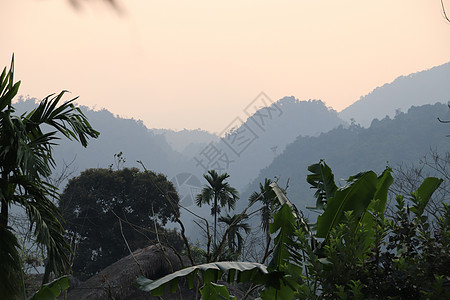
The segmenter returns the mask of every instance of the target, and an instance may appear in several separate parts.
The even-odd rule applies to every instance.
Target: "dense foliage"
[[[60,222],[60,214],[52,199],[58,198],[57,189],[44,179],[50,175],[54,162],[52,154],[52,147],[58,138],[57,133],[69,139],[75,139],[86,147],[88,138],[98,136],[98,132],[93,129],[81,111],[73,103],[74,99],[62,104],[60,102],[65,92],[47,97],[41,101],[37,107],[28,113],[16,116],[12,101],[19,89],[20,82],[13,83],[14,68],[12,62],[10,70],[4,69],[0,76],[0,201],[1,205],[0,220],[0,295],[6,299],[14,299],[21,298],[23,289],[22,265],[19,253],[20,247],[14,233],[14,229],[9,226],[8,221],[10,215],[9,208],[14,205],[23,208],[28,218],[30,230],[33,234],[33,238],[37,243],[45,248],[47,256],[43,282],[48,282],[51,273],[61,275],[68,271],[68,255],[70,248],[63,236],[63,229]]]
[[[91,169],[84,171],[81,175],[70,180],[61,196],[60,208],[66,222],[65,226],[68,236],[75,242],[74,247],[76,251],[73,266],[74,275],[82,279],[86,279],[133,251],[157,242],[156,225],[161,243],[171,244],[179,251],[182,247],[182,242],[176,232],[161,229],[168,221],[175,221],[175,216],[179,214],[178,204],[179,198],[171,182],[163,175],[148,171],[142,172],[135,168],[130,169],[127,168],[115,171],[108,169]]]
[[[251,282],[250,291],[263,299],[447,299],[450,294],[450,205],[441,202],[435,219],[429,219],[425,210],[433,193],[443,181],[433,177],[426,178],[415,192],[408,195],[398,195],[394,218],[389,218],[384,215],[388,196],[388,190],[393,181],[389,167],[379,177],[372,171],[359,173],[349,178],[343,187],[338,188],[334,182],[334,176],[329,167],[322,161],[309,167],[308,181],[317,191],[317,209],[323,210],[313,230],[275,183],[271,184],[280,205],[276,210],[270,225],[270,234],[276,234],[270,262],[267,267],[254,263],[223,263],[219,266],[203,265],[183,270],[154,281],[140,279],[139,283],[143,289],[157,295],[166,287],[175,285],[179,277],[191,278],[199,271],[206,277],[202,290],[208,290],[203,299],[216,299],[218,295],[225,295],[224,286],[217,285],[217,280],[222,279],[231,282]]]

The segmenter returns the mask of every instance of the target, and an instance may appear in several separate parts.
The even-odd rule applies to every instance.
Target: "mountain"
[[[88,168],[107,168],[111,166],[116,169],[118,163],[114,156],[122,151],[125,162],[124,167],[138,167],[137,160],[141,160],[147,168],[159,172],[166,174],[176,174],[180,168],[186,168],[188,164],[188,160],[181,155],[168,144],[164,135],[154,133],[146,128],[142,121],[131,119],[120,118],[105,109],[97,111],[82,106],[81,109],[88,119],[93,128],[100,132],[99,138],[90,140],[88,147],[84,148],[77,142],[64,139],[57,141],[58,145],[54,147],[54,156],[57,167],[56,173],[61,173],[63,164],[68,164],[73,161],[69,169],[76,172],[72,175],[74,176]],[[35,103],[36,99],[22,99],[14,105],[18,113],[28,112],[37,106]]]
[[[220,141],[206,145],[193,159],[198,169],[205,171],[213,168],[220,172],[226,172],[231,175],[230,184],[239,189],[245,187],[252,179],[256,177],[259,171],[266,166],[278,155],[284,151],[285,147],[300,135],[307,136],[314,136],[346,123],[338,117],[337,112],[329,108],[320,100],[301,101],[293,97],[286,97],[268,106],[256,105],[254,111],[249,110],[250,117],[245,121],[237,118],[222,132]]]
[[[230,184],[240,190],[244,187],[286,147],[290,143],[299,135],[314,136],[345,123],[337,116],[337,112],[327,108],[323,102],[316,100],[300,101],[292,97],[286,97],[271,105],[248,111],[250,116],[247,120],[238,120],[230,125],[221,139],[216,135],[200,130],[185,130],[177,132],[171,130],[147,129],[141,121],[121,118],[106,110],[95,111],[85,107],[80,107],[93,127],[100,132],[100,138],[91,141],[86,149],[76,143],[62,138],[59,145],[54,148],[54,156],[57,167],[54,176],[59,176],[65,165],[70,164],[68,171],[72,172],[71,177],[88,168],[120,168],[122,161],[113,155],[122,152],[125,167],[139,167],[137,160],[141,160],[148,169],[166,174],[179,191],[182,205],[201,215],[209,216],[209,207],[197,208],[194,203],[195,194],[199,193],[205,182],[202,176],[209,169],[213,169],[231,174]],[[19,113],[30,111],[36,106],[35,99],[23,99],[14,105]],[[199,234],[191,221],[192,217],[183,211],[182,219],[186,220],[188,233]],[[64,188],[65,181],[59,187]],[[200,164],[205,164],[205,168]]]
[[[418,161],[432,149],[442,152],[447,152],[450,147],[450,138],[446,136],[450,133],[450,125],[438,122],[437,117],[450,121],[450,110],[446,105],[438,103],[433,105],[426,105],[419,107],[411,107],[407,113],[400,113],[393,119],[386,117],[381,120],[375,119],[369,128],[364,128],[356,124],[346,128],[342,126],[315,137],[298,137],[295,142],[289,145],[283,153],[274,159],[272,163],[261,171],[257,179],[252,182],[247,190],[241,194],[245,200],[254,191],[258,190],[258,184],[266,178],[279,178],[279,183],[283,188],[289,178],[288,196],[300,209],[304,210],[305,206],[311,206],[315,203],[306,180],[308,166],[324,159],[334,172],[336,181],[342,184],[344,179],[361,171],[373,170],[379,173],[388,165],[395,168],[403,163],[410,164]],[[241,202],[242,207],[247,204]]]
[[[98,168],[118,167],[118,162],[114,155],[121,152],[125,162],[124,167],[138,167],[137,160],[141,160],[148,169],[166,174],[170,178],[183,174],[190,174],[197,178],[196,182],[202,182],[202,176],[207,170],[214,169],[234,175],[231,184],[241,189],[278,155],[283,152],[285,147],[300,135],[314,136],[346,123],[338,117],[337,112],[326,107],[322,101],[318,100],[301,101],[292,97],[286,97],[268,106],[257,107],[247,120],[238,120],[225,129],[222,138],[201,129],[176,131],[163,129],[149,129],[139,120],[121,118],[104,109],[96,111],[85,107],[80,107],[93,127],[100,132],[100,138],[91,140],[87,148],[84,148],[78,143],[62,139],[54,151],[54,157],[58,168],[55,173],[61,172],[61,167],[72,162],[71,169],[76,169],[75,175],[88,168]],[[36,105],[36,99],[21,99],[15,105],[18,113],[33,110]]]
[[[199,129],[192,130],[184,129],[180,131],[177,131],[169,129],[158,129],[152,128],[151,131],[156,134],[164,136],[168,144],[175,150],[181,153],[186,156],[190,157],[196,154],[196,152],[201,151],[200,147],[201,148],[211,142],[217,142],[220,138],[215,134],[211,133],[205,130]]]
[[[433,104],[437,102],[446,103],[450,101],[450,62],[445,64],[431,68],[431,69],[411,74],[407,76],[400,76],[392,82],[377,88],[340,112],[339,116],[343,119],[349,122],[352,118],[358,123],[365,127],[369,126],[374,118],[384,118],[386,115],[392,117],[400,111],[405,112],[413,105],[418,106],[426,104]]]

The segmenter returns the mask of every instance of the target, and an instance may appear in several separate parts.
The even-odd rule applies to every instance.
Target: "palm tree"
[[[213,201],[211,209],[211,215],[214,215],[214,238],[213,243],[216,244],[217,226],[217,214],[220,214],[221,208],[227,206],[229,210],[234,208],[236,202],[239,198],[238,191],[234,188],[230,186],[228,182],[224,181],[230,176],[226,173],[219,175],[215,170],[211,170],[207,172],[209,173],[203,175],[207,181],[209,185],[203,188],[201,193],[197,195],[196,200],[196,204],[201,207],[202,204],[209,204]]]
[[[14,56],[9,71],[4,69],[0,76],[0,206],[0,294],[7,299],[18,299],[23,288],[23,281],[21,261],[19,253],[20,248],[13,229],[8,225],[9,207],[13,205],[21,206],[25,211],[32,230],[37,243],[45,247],[47,255],[47,259],[44,282],[48,281],[51,271],[60,276],[65,272],[68,261],[67,255],[71,249],[63,237],[63,228],[60,222],[62,219],[59,211],[51,199],[58,196],[56,187],[42,179],[51,175],[51,168],[55,166],[52,154],[52,147],[58,138],[57,132],[70,139],[75,139],[85,146],[89,137],[96,137],[100,134],[93,129],[82,112],[72,103],[76,98],[57,106],[66,91],[46,97],[31,113],[15,116],[12,100],[19,90],[20,82],[14,83]],[[44,133],[42,127],[54,129],[54,131]]]
[[[270,239],[269,225],[272,217],[272,213],[273,209],[274,199],[277,199],[275,194],[270,186],[272,182],[271,180],[266,178],[264,184],[260,183],[260,191],[259,193],[255,191],[248,199],[250,203],[258,201],[262,204],[261,211],[261,227],[266,234],[266,243],[269,243]]]
[[[228,248],[235,258],[239,257],[242,249],[243,243],[243,237],[240,232],[242,229],[247,235],[250,231],[250,227],[248,223],[241,222],[245,219],[249,217],[245,214],[241,216],[240,214],[230,216],[228,213],[227,216],[223,216],[219,217],[219,222],[225,223],[229,229],[227,234]]]

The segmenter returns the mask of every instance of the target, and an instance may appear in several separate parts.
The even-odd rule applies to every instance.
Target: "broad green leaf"
[[[317,232],[316,236],[322,238],[327,238],[332,228],[338,224],[346,211],[353,211],[355,215],[361,215],[367,208],[373,197],[377,187],[377,177],[375,173],[370,171],[350,177],[347,185],[337,190],[333,198],[329,199],[327,205],[326,209],[322,215],[317,218]]]
[[[313,196],[317,199],[315,208],[320,209],[324,209],[328,199],[333,197],[337,189],[337,187],[334,180],[334,176],[330,168],[322,159],[319,163],[308,166],[308,171],[312,173],[307,175],[307,182],[311,185],[311,189],[312,188],[318,189]]]
[[[375,232],[374,227],[376,224],[375,216],[383,218],[386,206],[389,188],[393,182],[392,171],[389,167],[382,174],[382,175],[378,177],[375,194],[374,194],[373,198],[367,208],[363,213],[360,220],[359,225],[364,225],[368,232],[367,238],[367,242],[370,243]]]
[[[416,204],[410,210],[418,216],[422,215],[432,195],[435,191],[440,185],[444,180],[433,177],[427,177],[416,191],[412,193],[413,200]]]
[[[62,292],[66,290],[70,287],[69,282],[69,276],[64,276],[59,278],[58,278],[51,282],[43,285],[40,290],[33,295],[29,300],[55,300]]]
[[[269,185],[272,189],[276,196],[281,206],[286,204],[290,209],[290,213],[295,217],[295,221],[297,221],[299,225],[301,225],[302,229],[306,231],[307,233],[311,234],[311,232],[307,223],[300,214],[297,209],[287,197],[284,193],[279,187],[276,182],[274,182]],[[270,233],[274,233],[272,232],[270,231]]]
[[[273,219],[273,223],[270,224],[270,233],[272,234],[279,231],[277,235],[274,240],[274,248],[272,260],[270,262],[268,267],[269,271],[280,270],[280,266],[282,266],[285,262],[289,260],[290,255],[288,245],[292,244],[292,238],[295,234],[296,229],[296,224],[294,216],[291,209],[288,204],[284,204],[275,214]]]
[[[375,200],[380,200],[377,205],[375,205],[372,207],[374,211],[380,214],[384,213],[386,207],[387,199],[389,188],[393,182],[393,178],[391,174],[392,170],[390,168],[386,168],[386,169],[378,179],[376,190],[375,194],[373,198]]]
[[[210,300],[223,299],[236,300],[236,297],[230,295],[227,289],[224,285],[216,284],[212,282],[204,285],[204,286],[200,288],[200,292],[203,300]]]
[[[265,266],[259,263],[245,262],[214,262],[190,267],[174,272],[156,280],[151,280],[144,277],[137,278],[137,284],[141,290],[148,292],[155,296],[161,296],[168,286],[169,287],[180,278],[186,277],[188,280],[190,288],[192,288],[192,283],[198,271],[202,275],[203,283],[206,284],[220,279],[223,274],[232,270],[237,274],[235,278],[237,282],[246,282],[250,281],[254,283],[264,283],[268,272]],[[238,275],[244,272],[246,276],[240,276]]]
[[[274,215],[273,221],[270,225],[270,233],[278,233],[274,240],[274,248],[272,258],[268,267],[269,272],[266,284],[266,288],[261,294],[261,299],[293,299],[294,293],[297,289],[298,285],[297,279],[302,273],[302,268],[296,265],[292,261],[294,256],[298,255],[297,250],[297,245],[294,239],[297,231],[300,224],[296,222],[295,215],[289,205],[290,202],[285,202]]]
[[[276,288],[272,286],[269,287],[265,289],[261,292],[260,296],[262,300],[277,300],[294,299],[295,292],[295,287],[293,286],[289,286],[287,281],[285,280],[281,280],[281,282],[280,286]],[[298,285],[293,282],[291,282],[295,285]]]

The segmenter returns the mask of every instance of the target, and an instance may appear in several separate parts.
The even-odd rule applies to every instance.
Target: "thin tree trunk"
[[[43,280],[42,279],[42,284],[46,284],[47,283],[50,281],[50,268],[48,266],[48,256],[47,258],[47,262],[45,266]]]
[[[6,229],[8,221],[8,215],[9,213],[8,208],[8,204],[6,199],[2,199],[1,202],[0,222],[0,226],[5,229]]]
[[[217,217],[217,196],[215,193],[214,198],[214,245],[216,245],[216,237],[217,229],[216,231]]]
[[[5,231],[8,224],[9,206],[9,198],[10,198],[8,194],[8,172],[4,169],[2,173],[2,178],[0,179],[1,185],[0,187],[3,192],[3,198],[1,201],[0,224],[0,225]]]

